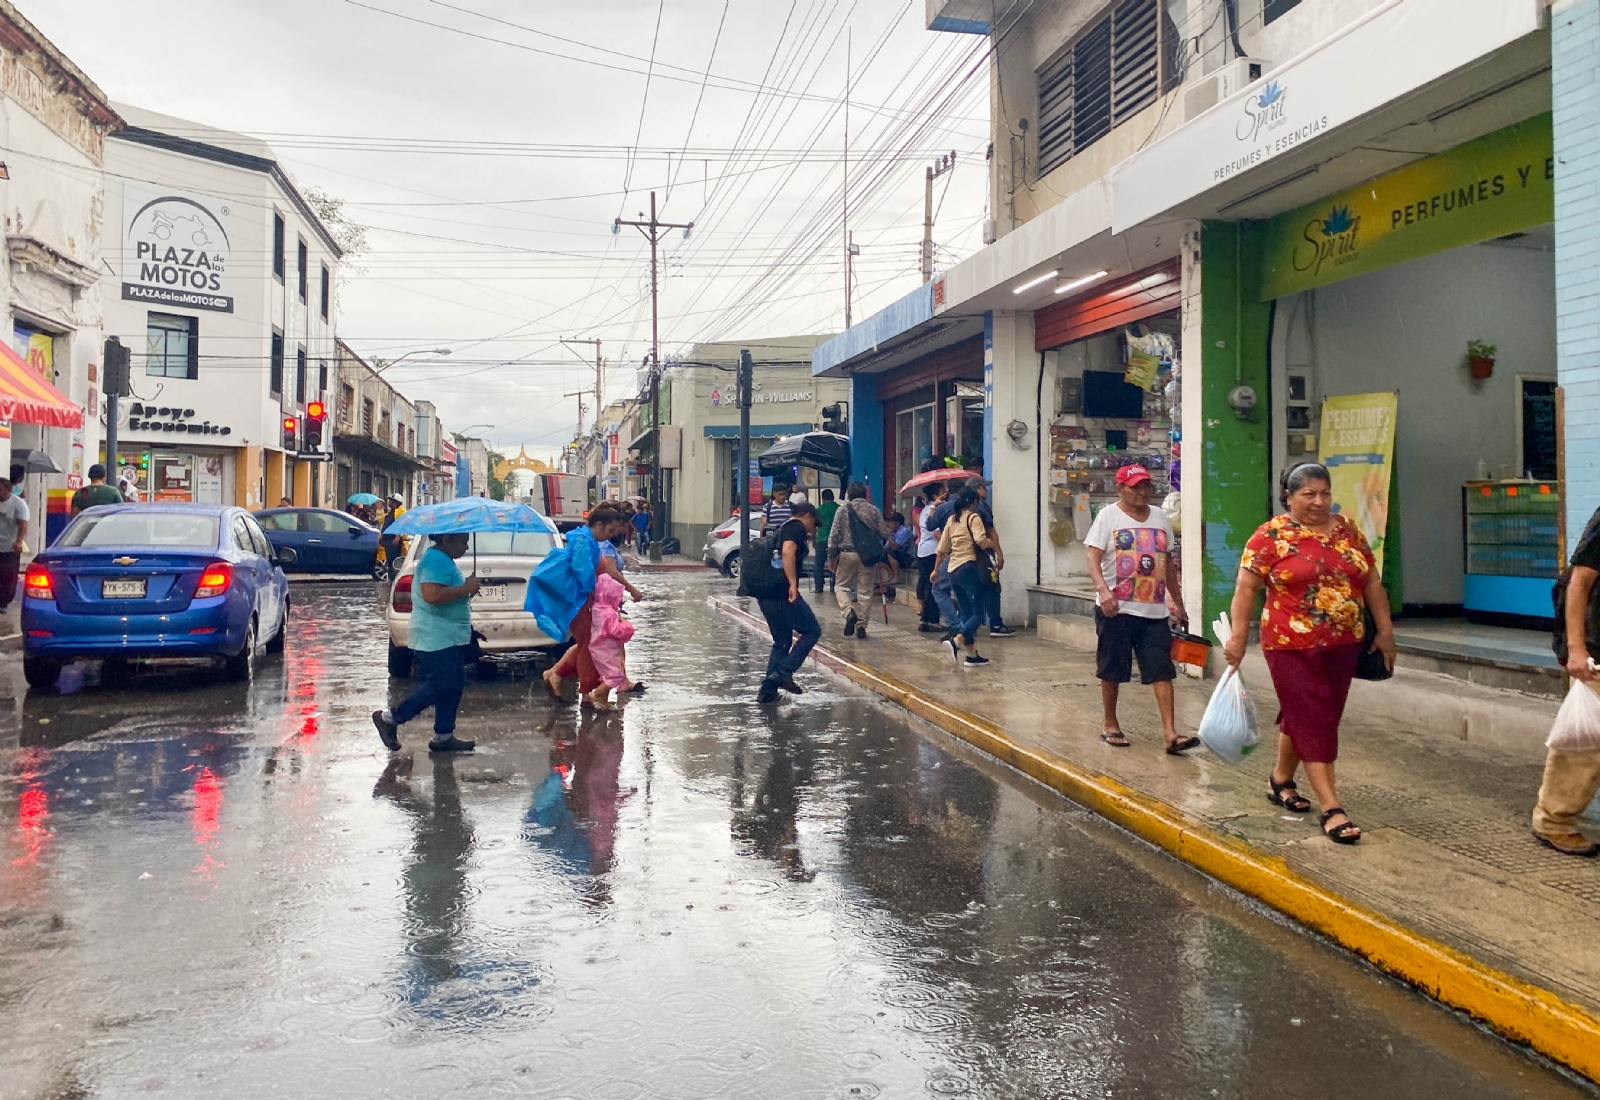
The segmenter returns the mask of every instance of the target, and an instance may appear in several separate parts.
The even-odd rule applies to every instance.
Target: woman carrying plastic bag
[[[1205,746],[1230,764],[1238,764],[1260,744],[1259,729],[1253,704],[1236,665],[1230,665],[1225,671],[1206,708],[1200,724],[1199,737]],[[1226,612],[1213,623],[1213,630],[1219,641],[1226,644],[1233,634]]]
[[[1340,806],[1334,774],[1339,728],[1349,688],[1364,652],[1380,652],[1386,669],[1394,668],[1395,647],[1387,598],[1370,546],[1356,525],[1333,511],[1329,470],[1317,463],[1301,463],[1286,470],[1280,479],[1280,499],[1289,511],[1263,524],[1248,541],[1241,560],[1223,657],[1236,670],[1246,654],[1249,626],[1260,594],[1266,592],[1260,639],[1280,705],[1277,756],[1267,800],[1294,813],[1308,813],[1312,803],[1298,793],[1294,778],[1302,762],[1322,810],[1321,823],[1325,835],[1338,845],[1358,843],[1362,832]],[[1374,625],[1371,637],[1364,622],[1363,604]]]

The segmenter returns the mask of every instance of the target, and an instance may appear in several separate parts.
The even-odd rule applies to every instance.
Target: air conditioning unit
[[[1262,59],[1241,57],[1233,60],[1217,71],[1192,83],[1184,90],[1184,115],[1186,123],[1218,103],[1226,100],[1262,78],[1272,67],[1271,62]]]

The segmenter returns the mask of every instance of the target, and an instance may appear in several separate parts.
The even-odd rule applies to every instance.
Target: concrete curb
[[[714,571],[713,567],[707,565],[699,561],[655,562],[629,554],[626,558],[626,569],[644,572],[661,571]]]
[[[1592,1079],[1600,1082],[1600,1018],[1544,989],[1488,966],[1301,876],[1286,864],[1155,799],[1056,755],[1022,748],[996,725],[923,694],[919,689],[865,665],[857,664],[820,644],[812,650],[812,660],[851,679],[1216,878],[1321,933],[1447,1005],[1468,1013],[1505,1037],[1520,1042]],[[712,596],[709,602],[751,629],[765,632],[765,621],[725,597]]]

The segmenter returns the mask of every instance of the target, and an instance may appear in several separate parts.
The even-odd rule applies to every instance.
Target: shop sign
[[[123,186],[122,299],[128,301],[232,313],[234,306],[231,266],[231,207],[223,200],[171,192],[129,180]]]
[[[1544,225],[1554,219],[1552,117],[1547,113],[1406,166],[1371,181],[1269,220],[1252,230],[1252,248],[1262,263],[1260,297],[1266,301],[1443,251]]]
[[[1321,422],[1321,461],[1329,470],[1335,511],[1355,523],[1370,544],[1380,575],[1383,568],[1385,535],[1387,531],[1398,398],[1396,391],[1331,397],[1324,401]]]
[[[158,406],[153,404],[134,402],[128,408],[126,427],[127,431],[227,436],[231,435],[231,426],[214,425],[208,420],[195,422],[196,409],[177,406]]]
[[[1526,0],[1410,0],[1384,5],[1355,20],[1320,46],[1273,70],[1239,94],[1224,101],[1118,164],[1111,174],[1112,231],[1118,234],[1188,203],[1245,173],[1269,164],[1347,124],[1353,123],[1540,29],[1543,5]],[[1303,160],[1282,169],[1286,174],[1306,165]]]

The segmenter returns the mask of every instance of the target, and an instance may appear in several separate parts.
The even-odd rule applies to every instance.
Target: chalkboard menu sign
[[[1543,480],[1554,480],[1557,474],[1556,383],[1551,381],[1523,380],[1521,384],[1522,464],[1524,477]]]

